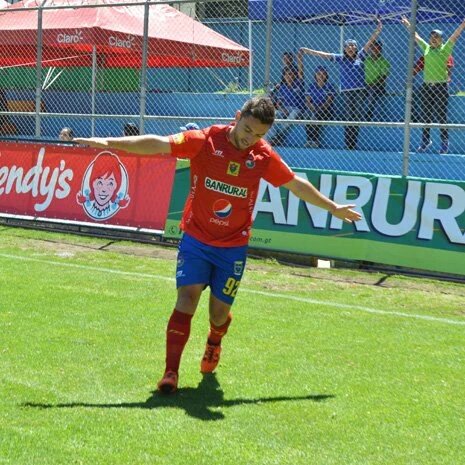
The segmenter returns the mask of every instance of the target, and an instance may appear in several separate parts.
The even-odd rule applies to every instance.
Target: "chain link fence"
[[[181,1],[53,0],[26,0],[0,9],[0,102],[2,135],[57,140],[63,127],[71,128],[75,136],[118,136],[129,126],[132,132],[170,134],[191,121],[202,127],[218,122],[228,122],[249,96],[269,94],[276,104],[279,119],[267,137],[290,166],[458,180],[465,180],[465,77],[465,35],[461,37],[465,6],[459,1],[399,0],[325,0],[310,2],[291,0]]]

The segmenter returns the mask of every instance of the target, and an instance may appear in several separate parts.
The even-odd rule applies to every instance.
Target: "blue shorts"
[[[204,284],[210,286],[212,294],[220,300],[230,305],[233,303],[244,271],[246,262],[247,246],[233,247],[217,247],[207,245],[184,233],[180,242],[177,261],[176,280],[177,287],[198,284]]]

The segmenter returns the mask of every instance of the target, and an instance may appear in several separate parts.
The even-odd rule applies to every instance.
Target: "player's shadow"
[[[322,402],[335,396],[331,394],[306,395],[293,397],[287,396],[281,396],[251,399],[241,398],[228,400],[224,398],[224,393],[220,386],[215,374],[206,374],[196,388],[180,388],[174,395],[164,395],[155,390],[145,402],[97,403],[82,403],[78,402],[50,404],[36,403],[25,403],[21,406],[44,409],[61,408],[114,408],[145,409],[168,408],[181,408],[190,416],[205,421],[215,421],[225,419],[222,409],[239,405],[271,403],[285,401],[296,401],[309,400],[315,402]]]

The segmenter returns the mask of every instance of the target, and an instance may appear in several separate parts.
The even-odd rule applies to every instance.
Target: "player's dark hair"
[[[263,124],[272,125],[274,121],[275,117],[275,108],[272,101],[269,97],[255,97],[248,100],[243,106],[241,110],[241,117],[247,117],[251,116],[259,120]]]

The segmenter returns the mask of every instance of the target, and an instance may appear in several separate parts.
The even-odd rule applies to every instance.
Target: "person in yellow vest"
[[[373,118],[374,111],[377,104],[386,93],[386,83],[390,70],[390,62],[383,56],[382,51],[383,48],[381,40],[376,40],[371,45],[369,51],[369,55],[366,59],[364,68],[365,74],[365,81],[367,92],[367,107],[366,120],[370,122]]]
[[[422,100],[423,122],[428,123],[436,122],[440,124],[447,124],[448,90],[448,62],[449,58],[452,53],[455,43],[465,28],[465,19],[451,35],[448,40],[444,42],[444,35],[443,31],[436,29],[432,30],[428,42],[421,38],[419,34],[415,31],[415,38],[416,42],[423,52],[424,60],[424,69],[423,76],[424,80],[422,88]],[[432,143],[430,136],[430,128],[423,128],[422,141],[417,150],[418,153],[424,153],[431,147]],[[447,154],[449,151],[449,145],[448,130],[445,128],[440,128],[441,140],[440,154]],[[411,25],[405,15],[400,22],[410,31]]]

